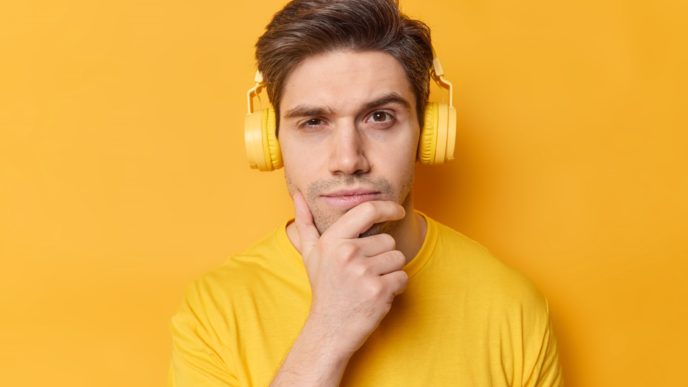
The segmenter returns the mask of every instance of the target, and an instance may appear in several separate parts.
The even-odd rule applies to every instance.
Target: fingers
[[[376,256],[368,258],[369,270],[373,273],[380,275],[385,275],[402,269],[406,263],[406,258],[399,250],[391,250]]]
[[[387,286],[391,289],[394,296],[396,296],[404,292],[406,288],[408,281],[408,274],[402,270],[398,270],[388,274],[381,277]]]
[[[358,239],[356,241],[357,245],[361,248],[361,252],[368,257],[372,257],[390,251],[394,249],[396,245],[396,241],[391,235],[384,233],[375,235]]]
[[[405,209],[400,205],[391,201],[369,201],[358,205],[347,212],[324,233],[331,237],[337,238],[348,239],[358,238],[358,236],[377,223],[402,219],[405,215]]]
[[[313,217],[303,196],[299,190],[294,193],[293,198],[295,209],[295,224],[299,239],[299,246],[296,246],[302,256],[306,256],[313,246],[319,239],[320,235],[313,222]]]

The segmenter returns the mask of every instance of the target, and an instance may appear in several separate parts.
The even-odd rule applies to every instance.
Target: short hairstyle
[[[281,11],[277,12],[256,44],[257,69],[262,73],[270,101],[275,110],[278,126],[279,122],[280,103],[286,78],[306,57],[339,49],[350,49],[356,51],[380,51],[390,54],[402,65],[415,95],[418,122],[423,128],[425,107],[429,97],[429,80],[433,57],[430,30],[426,24],[418,20],[411,19],[400,13],[395,0],[292,0]]]

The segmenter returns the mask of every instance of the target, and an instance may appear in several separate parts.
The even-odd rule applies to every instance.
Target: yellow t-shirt
[[[562,381],[554,335],[551,330],[547,302],[528,280],[493,257],[487,249],[465,236],[425,216],[427,223],[426,237],[418,254],[404,269],[409,275],[408,285],[404,293],[396,297],[390,312],[351,360],[344,374],[341,386],[561,386]],[[268,386],[307,318],[311,297],[309,283],[302,259],[287,237],[285,227],[281,227],[259,243],[194,282],[188,289],[182,306],[172,320],[173,349],[169,378],[169,386]]]

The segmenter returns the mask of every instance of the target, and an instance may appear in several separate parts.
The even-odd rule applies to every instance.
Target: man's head
[[[420,127],[423,127],[424,112],[429,96],[429,71],[432,66],[433,55],[430,30],[423,22],[411,19],[400,13],[395,0],[293,0],[274,16],[256,45],[256,56],[258,69],[262,74],[265,81],[270,102],[275,109],[279,127],[281,103],[285,82],[290,73],[306,58],[330,51],[346,49],[357,51],[382,51],[394,57],[403,67],[409,82],[413,88]]]
[[[432,50],[429,30],[423,23],[411,20],[400,14],[394,2],[386,0],[294,0],[276,15],[257,44],[258,67],[264,77],[271,103],[275,109],[279,128],[279,138],[289,192],[300,191],[306,199],[317,227],[321,233],[352,207],[366,200],[392,200],[411,210],[411,191],[419,134],[429,93],[429,71],[432,65]],[[367,233],[394,231],[395,224],[381,224]]]

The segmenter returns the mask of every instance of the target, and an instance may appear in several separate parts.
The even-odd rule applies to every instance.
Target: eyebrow
[[[328,107],[320,107],[303,105],[299,105],[287,111],[284,118],[290,118],[312,116],[319,116],[330,115],[333,111]]]
[[[328,107],[323,107],[303,105],[299,105],[289,110],[285,113],[285,118],[289,118],[313,116],[323,116],[330,115],[334,112]],[[374,100],[367,102],[363,105],[363,110],[370,110],[387,104],[394,103],[402,105],[405,109],[410,110],[410,103],[396,92],[391,92]]]
[[[364,105],[364,110],[368,110],[388,104],[392,103],[396,103],[401,105],[406,109],[410,109],[410,103],[400,95],[395,92],[390,92],[375,100],[369,102]]]

